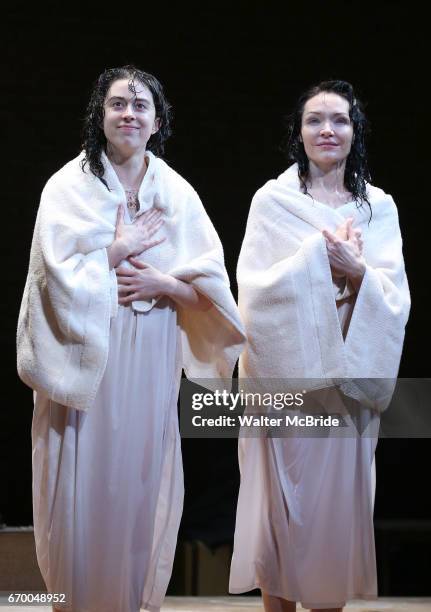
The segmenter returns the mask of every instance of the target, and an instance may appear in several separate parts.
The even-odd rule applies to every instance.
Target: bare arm
[[[116,269],[119,295],[119,304],[126,305],[135,300],[146,299],[151,299],[163,295],[167,296],[181,306],[193,310],[204,311],[210,309],[212,305],[211,301],[203,295],[196,291],[193,286],[170,275],[163,273],[151,266],[133,258],[128,258],[134,267],[134,269],[129,269],[120,267]]]
[[[193,286],[187,283],[169,275],[166,275],[167,277],[165,294],[181,306],[193,310],[205,311],[211,309],[212,303],[207,297],[195,290]]]

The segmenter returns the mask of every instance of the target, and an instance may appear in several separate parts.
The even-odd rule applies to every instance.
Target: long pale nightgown
[[[163,298],[147,313],[134,313],[132,308],[120,306],[116,317],[111,320],[109,359],[95,402],[88,413],[58,405],[39,393],[36,398],[32,433],[33,445],[34,525],[39,565],[50,593],[66,593],[68,608],[74,612],[136,612],[141,605],[155,611],[160,607],[170,576],[183,500],[183,479],[177,413],[177,398],[181,367],[177,314],[172,302]]]
[[[234,552],[230,580],[230,592],[238,593],[260,588],[269,594],[300,603],[307,608],[323,608],[342,607],[346,601],[357,597],[372,598],[377,594],[374,536],[372,519],[375,487],[374,455],[379,425],[379,415],[329,391],[327,399],[331,404],[329,412],[340,413],[352,425],[346,437],[345,431],[327,431],[328,437],[248,438],[240,440],[241,483],[237,511]],[[355,296],[337,301],[340,323],[345,337],[354,305]],[[346,407],[362,421],[353,425]]]

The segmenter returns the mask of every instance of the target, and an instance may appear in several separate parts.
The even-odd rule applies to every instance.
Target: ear
[[[160,118],[156,118],[152,129],[152,134],[156,133],[160,128]]]

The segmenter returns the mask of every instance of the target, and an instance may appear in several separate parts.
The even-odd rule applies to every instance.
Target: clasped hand
[[[207,311],[212,307],[212,302],[205,296],[201,294],[190,285],[158,270],[152,266],[133,257],[163,242],[166,238],[153,239],[154,234],[159,230],[163,223],[160,212],[153,208],[147,211],[135,219],[134,223],[127,226],[124,222],[124,210],[121,205],[118,210],[114,242],[107,249],[110,269],[114,268],[117,276],[118,296],[118,302],[122,305],[129,305],[132,301],[149,300],[164,295],[174,300],[178,305],[193,310]],[[128,268],[124,266],[117,267],[126,258],[134,267]]]
[[[129,224],[124,224],[124,208],[121,204],[118,208],[114,240],[107,250],[110,269],[117,267],[120,262],[129,257],[137,255],[163,242],[165,238],[154,239],[153,237],[163,224],[162,215],[161,211],[152,208],[144,213],[136,217],[133,223]]]
[[[128,256],[135,256],[163,242],[166,238],[153,239],[154,234],[160,229],[163,223],[161,211],[153,208],[136,217],[132,224],[124,224],[124,211],[122,205],[118,209],[115,237],[115,239],[126,245]]]
[[[333,278],[347,277],[355,284],[361,281],[365,272],[365,261],[362,255],[363,245],[361,230],[352,228],[353,218],[348,218],[344,223],[340,225],[334,233],[327,230],[322,231],[323,236],[325,237],[328,257]]]
[[[119,304],[125,305],[138,300],[147,300],[166,294],[169,282],[171,277],[161,272],[155,268],[138,260],[133,258],[129,258],[130,263],[135,267],[130,269],[123,266],[117,268],[116,271],[118,287]]]

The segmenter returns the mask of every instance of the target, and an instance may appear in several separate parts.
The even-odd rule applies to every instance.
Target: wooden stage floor
[[[236,597],[167,597],[161,612],[262,612],[263,608],[259,597]],[[383,598],[373,601],[351,602],[343,609],[348,612],[431,612],[431,598]],[[0,612],[51,612],[51,607],[35,606],[0,606]],[[299,605],[297,611],[304,610]]]

